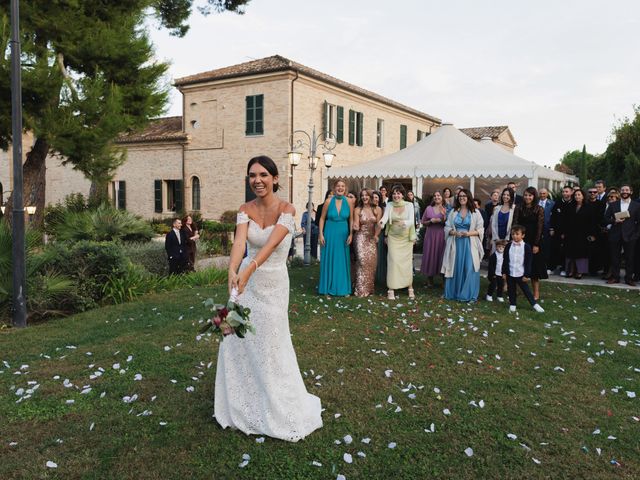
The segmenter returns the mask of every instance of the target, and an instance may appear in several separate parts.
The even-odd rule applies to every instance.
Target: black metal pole
[[[26,327],[26,321],[27,315],[26,304],[25,222],[24,217],[23,192],[22,134],[22,107],[21,84],[21,52],[19,34],[19,0],[11,0],[11,78],[13,167],[12,242],[13,272],[13,324],[17,327]]]

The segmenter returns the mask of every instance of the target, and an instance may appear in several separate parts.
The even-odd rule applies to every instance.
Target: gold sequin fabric
[[[356,253],[355,278],[355,287],[354,294],[359,297],[367,296],[374,293],[374,286],[377,261],[377,245],[375,238],[376,219],[371,209],[363,208],[360,214],[359,222],[360,222],[359,230],[355,232],[354,241]]]

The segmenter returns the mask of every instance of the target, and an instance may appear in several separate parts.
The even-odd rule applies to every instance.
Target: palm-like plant
[[[28,312],[30,316],[36,315],[40,316],[54,312],[59,313],[58,300],[74,288],[73,281],[53,271],[48,271],[46,266],[50,259],[49,253],[42,249],[40,232],[28,228],[25,235],[26,265],[26,296]],[[12,232],[7,222],[0,221],[0,319],[9,319],[10,311],[12,305],[13,285]]]
[[[47,227],[58,241],[79,241],[83,240],[106,241],[131,241],[150,240],[153,236],[153,231],[149,223],[125,210],[118,210],[107,204],[102,204],[97,209],[81,211],[65,210],[51,219]]]

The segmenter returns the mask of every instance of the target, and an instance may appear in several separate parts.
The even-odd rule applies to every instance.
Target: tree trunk
[[[109,183],[108,181],[96,180],[95,179],[91,181],[89,196],[89,205],[97,206],[104,203],[108,203],[109,199],[108,193]]]
[[[32,150],[27,154],[26,161],[23,166],[23,200],[25,211],[27,206],[36,206],[36,213],[31,217],[30,221],[31,227],[40,228],[43,226],[45,202],[46,180],[46,159],[49,152],[49,146],[47,141],[41,138],[37,138]],[[13,209],[13,191],[8,200],[5,215],[6,220],[11,220],[11,213]]]

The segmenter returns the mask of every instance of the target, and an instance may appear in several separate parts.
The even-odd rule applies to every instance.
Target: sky
[[[158,59],[172,63],[169,72],[172,79],[277,54],[382,95],[454,124],[458,128],[499,125],[509,125],[518,145],[513,153],[542,165],[555,166],[566,152],[585,146],[590,153],[602,153],[610,140],[612,128],[626,117],[633,117],[633,105],[640,105],[640,8],[638,0],[613,0],[606,2],[587,0],[485,0],[397,0],[393,2],[378,0],[251,0],[244,15],[227,13],[204,16],[195,11],[190,19],[190,30],[184,38],[174,38],[150,21],[149,28]],[[181,95],[173,88],[168,115],[181,115]]]

